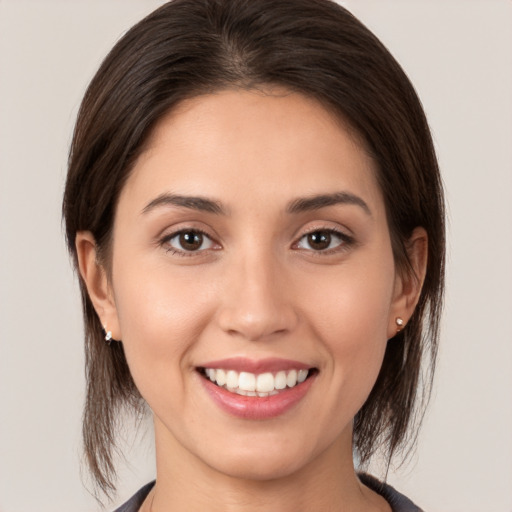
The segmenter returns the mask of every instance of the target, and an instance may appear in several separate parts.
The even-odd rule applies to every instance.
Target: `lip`
[[[309,369],[313,366],[296,361],[278,358],[267,358],[259,360],[254,360],[241,357],[235,357],[220,360],[210,361],[198,366],[202,368],[210,368],[215,369],[219,368],[227,370],[233,370],[239,372],[246,372],[258,374],[268,372],[275,372],[283,370],[285,371],[295,369]]]
[[[215,404],[223,411],[233,416],[249,420],[263,420],[275,418],[282,415],[295,406],[305,397],[316,379],[317,372],[313,372],[305,381],[291,388],[286,389],[273,396],[263,397],[255,397],[239,395],[231,392],[215,384],[198,372],[198,376],[204,388]],[[272,358],[257,361],[244,358],[232,358],[203,363],[199,368],[219,368],[241,372],[244,371],[257,374],[267,372],[274,372],[282,370],[301,369],[309,369],[313,367],[296,361]]]

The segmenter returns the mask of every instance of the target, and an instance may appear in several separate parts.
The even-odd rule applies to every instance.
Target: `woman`
[[[418,98],[400,67],[378,40],[343,8],[327,0],[203,0],[176,0],[165,5],[130,30],[106,58],[84,97],[74,135],[63,207],[69,247],[80,273],[85,320],[88,387],[84,418],[84,441],[90,469],[103,492],[115,490],[112,452],[119,413],[125,405],[141,413],[147,403],[154,417],[157,478],[120,509],[160,512],[176,510],[300,510],[395,511],[418,510],[407,498],[354,468],[353,451],[362,465],[380,450],[389,458],[414,438],[417,399],[423,355],[434,364],[443,286],[444,246],[443,198],[437,164],[428,127]],[[427,371],[426,394],[432,373]]]

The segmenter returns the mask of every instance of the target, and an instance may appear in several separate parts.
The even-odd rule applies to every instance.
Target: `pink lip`
[[[313,366],[296,361],[277,358],[267,358],[259,360],[255,360],[239,357],[225,359],[207,362],[199,366],[205,368],[232,370],[239,372],[243,371],[258,374],[268,372],[275,372],[283,370],[285,371],[295,369],[309,369]]]
[[[298,404],[308,392],[316,378],[316,371],[303,382],[291,388],[286,389],[273,396],[263,397],[254,397],[238,395],[218,386],[201,374],[198,375],[202,384],[209,395],[220,408],[229,414],[240,418],[254,420],[263,420],[278,417]],[[219,368],[238,371],[247,371],[252,373],[275,372],[280,370],[299,369],[308,369],[312,367],[295,361],[276,359],[269,359],[254,361],[242,358],[233,358],[205,363],[202,367],[207,368]]]

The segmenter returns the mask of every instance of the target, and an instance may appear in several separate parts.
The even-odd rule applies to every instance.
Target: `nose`
[[[259,256],[253,255],[249,257],[241,257],[237,263],[230,265],[222,289],[221,305],[218,314],[218,322],[221,329],[230,335],[251,341],[257,341],[267,339],[277,335],[283,335],[292,331],[296,326],[299,318],[293,302],[293,287],[288,275],[275,259],[271,255]]]

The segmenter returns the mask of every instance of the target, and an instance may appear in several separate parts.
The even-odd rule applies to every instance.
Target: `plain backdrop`
[[[379,36],[404,67],[422,98],[435,138],[447,193],[449,240],[446,307],[435,392],[417,447],[408,465],[391,471],[388,480],[429,512],[512,512],[512,2],[508,0],[350,0],[343,2]],[[82,485],[80,470],[80,422],[84,387],[81,314],[76,282],[66,253],[61,225],[60,208],[69,142],[81,96],[102,58],[125,30],[163,1],[153,0],[0,0],[0,512],[94,511],[99,506]],[[119,497],[110,510],[154,476],[151,433],[141,433],[135,440],[128,434],[125,465],[121,465]]]

